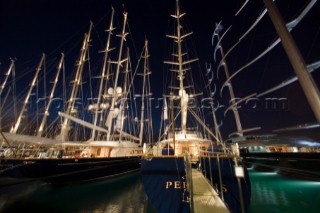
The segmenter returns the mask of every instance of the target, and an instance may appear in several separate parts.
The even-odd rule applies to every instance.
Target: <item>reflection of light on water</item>
[[[261,180],[259,181],[252,181],[251,184],[252,185],[253,195],[256,201],[260,203],[264,203],[266,205],[273,206],[277,206],[281,205],[284,206],[288,206],[289,202],[284,190],[281,186],[275,187],[271,184],[275,184],[277,180],[275,179],[279,176],[277,172],[256,172],[250,171],[250,176],[254,178]]]
[[[14,185],[6,186],[0,188],[0,213],[5,208],[10,205],[11,205],[19,200],[21,200],[28,196],[36,191],[39,186],[38,185],[39,183],[34,182],[32,183],[27,183]],[[1,185],[4,185],[9,184],[14,181],[15,181],[15,179],[7,178],[0,178]]]
[[[82,196],[73,202],[81,201],[81,205],[78,207],[80,212],[101,212],[108,213],[121,212],[132,213],[141,212],[145,212],[145,206],[143,201],[146,200],[145,195],[140,192],[143,191],[142,186],[140,182],[139,175],[130,175],[132,176],[124,177],[110,181],[105,181],[98,184],[89,184],[84,188],[80,188],[81,194],[86,193],[88,196]]]
[[[282,206],[283,204],[287,205],[288,203],[287,199],[284,195],[283,189],[282,191],[280,188],[280,191],[276,189],[270,187],[262,183],[255,183],[253,186],[255,199],[256,198],[257,198],[259,203],[264,203],[267,205],[279,205],[281,201]],[[280,199],[279,200],[279,195],[282,198]]]
[[[143,213],[150,212],[146,196],[144,192],[139,173],[109,180],[105,180],[89,183],[65,185],[58,187],[46,184],[34,184],[34,190],[29,190],[19,187],[11,192],[11,197],[7,196],[0,187],[0,212],[22,212],[26,209],[31,212],[39,212],[54,213],[58,212],[63,213],[77,212],[82,213],[94,213],[98,212],[109,213],[119,212],[134,213]],[[33,184],[25,185],[31,187]],[[56,204],[58,200],[59,205]]]
[[[283,212],[297,213],[306,212],[318,212],[318,205],[320,202],[320,182],[309,181],[283,177],[275,172],[265,172],[249,171],[251,182],[251,187],[252,191],[251,202],[250,206],[249,213],[253,213],[260,212],[258,213]]]
[[[318,187],[318,188],[320,187],[320,183],[319,182],[305,181],[296,180],[293,180],[289,181],[285,184],[289,187],[294,186],[297,188],[302,188],[300,189],[309,188]]]
[[[251,175],[258,176],[274,176],[279,174],[276,172],[257,172]]]
[[[299,184],[302,184],[308,186],[320,186],[320,181],[303,181]]]
[[[289,206],[289,201],[284,191],[285,190],[281,190],[279,195],[279,199],[280,203],[284,205],[285,206]]]

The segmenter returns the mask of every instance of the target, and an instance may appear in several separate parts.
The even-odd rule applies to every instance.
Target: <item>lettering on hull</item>
[[[179,189],[184,188],[182,189],[187,189],[187,184],[184,180],[181,184],[181,181],[166,181],[166,182],[165,188],[167,189],[171,188],[175,189]]]

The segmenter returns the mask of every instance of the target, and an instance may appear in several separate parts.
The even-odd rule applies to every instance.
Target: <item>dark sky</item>
[[[1,0],[0,5],[0,71],[2,79],[10,63],[10,58],[16,58],[16,75],[19,82],[23,82],[19,76],[23,76],[27,79],[31,78],[43,52],[47,54],[48,66],[56,62],[62,51],[66,54],[66,67],[72,67],[79,52],[84,33],[88,30],[90,20],[94,22],[94,27],[92,39],[96,39],[91,44],[98,44],[97,50],[101,50],[104,46],[106,35],[104,31],[109,24],[110,10],[112,4],[116,11],[116,22],[121,24],[123,8],[128,12],[128,19],[130,30],[129,39],[133,40],[131,52],[135,57],[140,54],[145,37],[149,39],[150,56],[150,65],[153,72],[152,77],[152,89],[155,96],[162,96],[165,78],[163,61],[168,58],[168,40],[164,37],[172,29],[172,20],[169,16],[174,12],[175,0],[92,0],[88,1],[70,0],[48,0],[44,1],[36,0],[31,1],[13,0],[7,1]],[[181,9],[188,14],[184,19],[188,29],[193,31],[191,42],[191,53],[200,59],[199,65],[202,69],[203,74],[194,76],[200,81],[204,81],[198,77],[205,75],[204,65],[207,61],[214,64],[211,38],[215,24],[221,20],[225,28],[233,26],[223,41],[223,45],[226,52],[250,26],[263,10],[263,1],[251,0],[243,11],[237,16],[233,16],[245,0],[181,0]],[[299,84],[297,82],[292,85],[269,95],[261,100],[264,104],[265,98],[287,98],[288,106],[285,111],[259,108],[254,110],[245,107],[239,112],[244,128],[259,126],[263,127],[262,133],[268,133],[273,129],[316,121],[310,109]],[[280,43],[276,48],[233,80],[236,97],[244,97],[254,92],[259,93],[277,84],[294,75],[293,70]],[[276,33],[267,14],[261,22],[228,58],[230,73],[234,72],[267,47],[276,37]],[[307,64],[320,60],[320,4],[316,3],[305,19],[291,32]],[[302,1],[280,0],[277,3],[285,21],[289,21],[298,14],[306,3]],[[232,114],[228,113],[225,118],[222,112],[218,112],[218,118],[223,121],[222,128],[225,136],[235,130]],[[218,88],[224,80],[223,72],[219,72],[220,79],[216,79]],[[319,72],[315,71],[313,75],[319,86],[320,78]],[[301,134],[310,134],[301,130]],[[17,89],[22,89],[19,83]],[[66,72],[72,72],[71,68]],[[228,94],[224,91],[223,96]]]

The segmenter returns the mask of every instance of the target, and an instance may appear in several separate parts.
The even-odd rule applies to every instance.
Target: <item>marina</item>
[[[25,209],[36,212],[118,212],[171,213],[214,212],[246,213],[269,212],[316,212],[315,202],[319,201],[320,161],[320,114],[319,69],[320,25],[316,21],[320,12],[318,0],[310,0],[304,3],[299,2],[263,0],[256,2],[246,0],[229,3],[203,1],[197,5],[184,0],[168,0],[152,3],[142,0],[138,3],[127,1],[97,0],[96,2],[79,4],[77,13],[69,8],[75,6],[71,1],[60,8],[67,11],[65,22],[58,21],[53,5],[25,6],[26,10],[21,7],[15,15],[5,12],[1,20],[11,19],[36,33],[34,15],[29,14],[30,22],[21,22],[20,14],[43,8],[43,34],[34,33],[34,43],[39,45],[44,37],[52,39],[39,47],[32,47],[30,53],[22,54],[31,42],[22,42],[20,52],[17,44],[5,43],[6,34],[0,36],[0,60],[17,53],[22,62],[13,56],[0,65],[0,137],[0,212],[17,212]],[[55,28],[54,24],[61,24],[63,35]],[[7,3],[3,7],[12,8],[15,4]],[[0,26],[8,26],[0,21]],[[16,33],[8,30],[8,35]]]
[[[64,212],[68,213],[79,212],[102,212],[109,213],[116,212],[155,213],[157,212],[148,201],[139,174],[135,174],[113,180],[101,181],[85,184],[79,184],[60,187],[53,187],[47,184],[33,183],[26,186],[18,186],[7,188],[1,188],[0,202],[1,206],[0,211],[4,213],[17,212],[27,209],[33,212]],[[249,171],[253,191],[252,202],[248,213],[254,213],[259,212],[263,213],[278,212],[293,213],[308,212],[312,213],[317,212],[320,199],[319,195],[320,185],[313,181],[307,181],[296,179],[285,178],[275,173],[267,173],[263,172]]]

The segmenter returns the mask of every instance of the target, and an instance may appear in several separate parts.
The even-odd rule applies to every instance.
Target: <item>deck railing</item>
[[[186,175],[187,189],[186,189],[189,193],[189,198],[188,202],[190,203],[190,207],[191,213],[193,213],[193,190],[192,173],[192,168],[191,157],[187,154],[189,153],[185,153],[184,156],[185,171]]]

